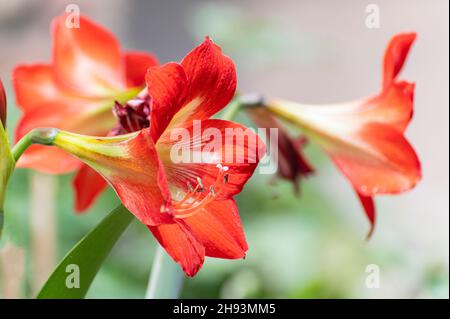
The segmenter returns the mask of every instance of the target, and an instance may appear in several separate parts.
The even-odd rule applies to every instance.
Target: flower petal
[[[73,180],[73,186],[75,194],[75,210],[80,213],[86,211],[93,203],[98,196],[104,191],[107,186],[107,183],[104,178],[95,171],[86,165],[82,165],[76,174]]]
[[[180,264],[184,272],[189,276],[194,276],[204,263],[205,250],[202,244],[193,236],[188,228],[182,222],[176,223],[165,224],[158,226],[148,226],[148,227],[160,244],[175,261]]]
[[[371,122],[375,122],[388,124],[402,132],[405,131],[411,119],[413,114],[414,85],[415,84],[403,81],[401,82],[396,82],[385,88],[381,94],[360,104],[360,106],[353,116],[354,119],[361,124]]]
[[[189,53],[183,60],[181,64],[184,68],[188,81],[188,89],[185,103],[183,107],[174,117],[169,127],[181,126],[186,122],[192,122],[192,120],[199,120],[208,119],[226,106],[231,100],[235,93],[236,87],[236,72],[234,63],[230,58],[222,54],[221,48],[213,43],[211,39],[207,37],[203,43]]]
[[[396,35],[392,38],[385,52],[384,58],[383,83],[383,87],[385,88],[392,84],[401,70],[405,61],[409,51],[416,37],[416,33],[404,33]]]
[[[55,138],[54,144],[74,155],[94,169],[106,179],[116,192],[126,208],[145,224],[153,226],[172,221],[172,215],[161,212],[161,208],[170,202],[170,194],[165,175],[164,168],[162,167],[148,128],[135,133],[113,137],[92,137],[60,131]]]
[[[17,164],[18,167],[27,168],[32,168],[45,173],[58,174],[62,174],[70,172],[76,169],[81,165],[80,161],[63,151],[56,148],[37,145],[31,145],[20,158]],[[34,111],[25,113],[19,121],[16,127],[16,142],[34,128],[39,127],[55,127],[60,128],[65,126],[69,129],[77,122],[76,118],[80,113],[74,108],[62,108],[57,112],[53,111],[60,106],[47,104],[47,108],[38,108]]]
[[[328,151],[340,169],[352,183],[359,194],[366,196],[372,196],[376,194],[386,194],[399,193],[411,189],[421,178],[421,172],[420,163],[414,150],[402,134],[396,129],[384,124],[372,123],[365,126],[359,131],[354,143],[340,146]]]
[[[211,185],[216,185],[217,198],[227,199],[241,191],[244,185],[253,173],[260,159],[265,153],[265,145],[253,131],[237,123],[216,119],[197,121],[190,127],[174,129],[165,132],[158,141],[157,148],[164,166],[169,183],[175,185],[183,192],[188,191],[188,183],[192,185],[197,184],[197,178],[201,178],[205,188],[209,189]],[[228,177],[227,182],[222,184],[217,189],[218,164],[228,167],[226,173]]]
[[[15,137],[17,141],[33,129],[39,127],[52,127],[80,133],[98,135],[106,135],[109,130],[114,125],[115,119],[112,112],[100,112],[97,114],[90,113],[96,106],[80,100],[66,101],[63,107],[57,102],[51,102],[38,106],[31,111],[25,112],[20,119],[16,127]],[[18,167],[23,167],[32,168],[44,172],[57,174],[68,173],[79,167],[80,162],[74,158],[69,154],[57,149],[52,150],[38,145],[33,145],[25,151],[18,163]],[[51,160],[48,156],[52,156]]]
[[[76,96],[72,94],[65,88],[55,81],[52,65],[38,64],[34,64],[32,65],[22,65],[15,68],[12,76],[17,105],[24,111],[29,111],[50,101],[56,101],[60,103],[61,108],[66,100],[76,98]]]
[[[37,145],[32,145],[27,150],[20,158],[16,166],[22,168],[31,168],[44,173],[53,174],[63,174],[71,172],[79,168],[82,164],[79,160],[60,149],[52,147]]]
[[[53,35],[53,61],[55,68],[55,73],[58,80],[70,86],[75,91],[81,94],[90,96],[94,95],[99,96],[112,95],[115,91],[126,89],[125,68],[125,64],[122,58],[118,41],[110,32],[95,23],[84,17],[80,17],[80,28],[70,28],[66,26],[66,21],[70,19],[70,15],[64,14],[54,19],[52,27]]]
[[[192,217],[185,219],[186,223],[189,227],[197,240],[202,243],[205,248],[205,252],[206,256],[219,258],[234,259],[244,258],[248,247],[243,230],[235,201],[231,199],[220,201],[213,201]]]
[[[187,85],[187,80],[186,75],[182,66],[176,63],[168,63],[162,66],[151,68],[147,71],[146,80],[149,94],[151,98],[151,107],[150,126],[152,137],[155,142],[158,139],[172,119],[174,115],[181,107],[186,95]]]
[[[374,231],[375,227],[376,215],[375,210],[375,206],[373,198],[369,196],[365,196],[360,193],[356,191],[357,194],[362,206],[363,206],[365,212],[368,219],[369,219],[370,225],[370,229],[366,237],[368,239],[370,239]]]
[[[34,128],[39,127],[52,127],[82,134],[101,135],[106,135],[115,123],[115,119],[112,113],[105,107],[100,105],[109,102],[101,102],[101,104],[94,104],[91,102],[74,99],[66,102],[63,107],[57,101],[53,102],[48,102],[37,107],[32,111],[24,113],[18,123],[16,129],[16,140],[18,140]],[[106,110],[100,112],[95,112],[99,107]]]
[[[124,57],[125,61],[125,65],[127,82],[128,87],[134,87],[143,86],[145,82],[145,76],[147,71],[150,67],[157,66],[159,63],[157,59],[154,55],[143,52],[133,51],[131,52],[127,52]]]

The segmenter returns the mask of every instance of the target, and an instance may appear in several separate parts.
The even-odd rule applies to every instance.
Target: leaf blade
[[[132,220],[134,216],[121,204],[109,214],[92,230],[79,241],[68,253],[57,266],[39,293],[36,299],[75,299],[84,298],[91,284],[104,261],[109,254],[115,244]],[[79,287],[70,287],[65,283],[74,270],[74,265],[78,266],[79,274]]]

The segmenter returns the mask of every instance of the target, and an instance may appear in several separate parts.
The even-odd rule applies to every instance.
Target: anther
[[[199,192],[203,192],[204,190],[204,186],[202,181],[199,177],[195,178],[197,179],[197,184],[198,182],[199,187],[197,191]]]
[[[187,218],[196,214],[202,210],[207,205],[215,199],[220,192],[220,188],[229,181],[229,175],[225,173],[229,168],[220,164],[215,165],[219,171],[215,181],[208,188],[207,192],[202,180],[200,177],[196,177],[197,184],[194,188],[189,181],[186,183],[188,191],[182,199],[171,204],[173,211],[174,218]]]

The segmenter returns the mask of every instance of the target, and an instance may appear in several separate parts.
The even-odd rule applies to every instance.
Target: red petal
[[[164,169],[161,164],[148,128],[131,134],[110,137],[94,137],[76,134],[61,130],[54,141],[54,145],[59,147],[76,156],[106,178],[118,195],[125,207],[146,225],[154,226],[173,221],[172,215],[161,210],[170,202],[170,193],[165,175]]]
[[[160,64],[155,56],[147,53],[134,51],[125,54],[125,64],[126,70],[127,86],[132,87],[137,87],[145,85],[145,76],[148,69],[149,68]]]
[[[385,88],[391,84],[394,81],[398,74],[400,72],[405,61],[411,46],[416,38],[416,33],[405,33],[396,35],[392,38],[385,52],[384,58],[383,87]]]
[[[0,119],[4,128],[6,127],[6,117],[7,111],[6,106],[6,96],[4,88],[1,79],[0,81]]]
[[[359,194],[366,196],[371,196],[376,194],[397,193],[405,191],[412,188],[421,178],[421,170],[418,158],[414,150],[401,133],[396,129],[384,124],[374,123],[365,126],[360,130],[358,139],[365,144],[364,149],[354,149],[346,152],[338,148],[330,153],[336,163],[343,172],[350,180]]]
[[[385,88],[381,94],[363,103],[358,113],[355,113],[355,117],[359,121],[372,122],[376,122],[388,124],[394,127],[400,131],[404,132],[412,118],[413,112],[414,84],[402,81],[403,82],[396,82]]]
[[[15,135],[17,141],[34,128],[39,127],[53,127],[79,133],[90,134],[98,136],[106,135],[113,125],[115,119],[111,112],[100,113],[95,116],[85,116],[86,112],[89,112],[90,106],[81,100],[79,105],[74,99],[70,104],[61,105],[56,102],[49,103],[39,106],[34,109],[23,114],[17,125]],[[57,149],[47,150],[51,147],[35,145],[25,151],[18,164],[21,167],[32,168],[44,172],[57,173],[68,173],[79,167],[80,162],[69,154]]]
[[[69,93],[67,89],[58,84],[55,80],[52,66],[41,64],[35,64],[33,65],[22,65],[14,69],[12,76],[17,105],[24,111],[28,111],[50,101],[58,101],[61,105],[67,100],[75,97],[73,94]]]
[[[186,95],[187,83],[187,78],[182,66],[176,63],[169,63],[159,67],[150,68],[147,73],[146,80],[149,95],[151,96],[151,119],[150,127],[153,139],[156,142],[157,140],[172,119],[174,115],[181,107]]]
[[[58,102],[51,102],[38,106],[31,111],[24,113],[16,128],[16,141],[35,127],[52,127],[82,134],[102,135],[106,135],[109,130],[113,127],[115,119],[111,112],[98,113],[94,116],[86,116],[92,109],[96,109],[97,105],[88,104],[88,101],[72,100],[61,106]]]
[[[104,178],[95,171],[86,165],[82,165],[82,166],[77,173],[73,181],[73,186],[75,193],[75,207],[76,211],[81,213],[85,211],[92,205],[95,200],[103,191],[106,187],[107,183]]]
[[[59,149],[53,147],[36,145],[31,145],[21,157],[17,165],[20,167],[32,168],[45,173],[61,174],[70,172],[76,169],[80,166],[81,162],[69,154]],[[75,117],[78,112],[73,112],[68,108],[62,108],[61,111],[54,112],[54,108],[59,106],[48,105],[48,108],[38,108],[23,115],[16,127],[16,142],[34,128],[39,127],[52,127],[61,128],[61,124],[66,123]]]
[[[164,170],[161,166],[155,147],[150,136],[149,130],[146,129],[139,132],[136,136],[120,145],[128,154],[126,159],[117,159],[118,163],[108,162],[112,160],[105,157],[105,162],[99,164],[108,167],[113,165],[114,169],[106,169],[107,173],[102,174],[107,178],[117,193],[123,204],[140,220],[147,225],[157,225],[172,220],[171,216],[161,212],[161,208],[170,198],[170,194],[167,183]]]
[[[80,28],[70,28],[66,26],[66,20],[71,17],[68,15],[63,15],[56,18],[53,22],[52,28],[53,32],[53,61],[57,78],[67,85],[70,85],[73,90],[85,95],[109,95],[115,91],[122,90],[126,88],[125,70],[119,44],[115,37],[107,30],[84,17],[80,18]]]
[[[361,203],[365,211],[366,215],[369,220],[370,224],[370,229],[368,233],[366,239],[370,239],[373,234],[375,226],[375,222],[376,218],[374,201],[372,197],[363,195],[357,191],[356,192]]]
[[[13,81],[16,93],[17,103],[25,113],[23,114],[17,129],[17,139],[28,133],[32,129],[38,127],[54,127],[79,133],[92,134],[99,134],[106,133],[114,124],[114,118],[111,112],[96,112],[99,114],[86,116],[89,113],[103,106],[108,101],[99,101],[95,99],[88,99],[71,94],[64,88],[58,85],[54,80],[51,67],[43,65],[32,65],[30,66],[21,66],[15,69],[13,73]]]
[[[195,237],[202,243],[205,248],[206,256],[219,258],[234,259],[243,258],[248,249],[238,212],[238,209],[233,199],[221,201],[213,201],[195,215],[186,219],[185,222],[190,228]]]
[[[27,150],[20,158],[17,164],[17,167],[26,168],[31,168],[49,174],[63,174],[71,172],[79,168],[82,163],[77,159],[66,152],[60,149],[53,147],[37,145],[32,145]]]
[[[226,106],[234,96],[236,88],[236,72],[234,63],[230,58],[222,54],[220,47],[214,44],[211,39],[206,38],[203,43],[193,50],[185,57],[181,63],[184,69],[188,79],[188,90],[185,105],[175,116],[171,124],[175,126],[181,126],[183,122],[190,122],[193,120],[199,120],[208,119]]]
[[[179,129],[165,132],[156,145],[165,169],[169,183],[175,185],[186,193],[188,181],[191,185],[197,184],[197,177],[201,178],[204,185],[207,189],[216,182],[218,171],[217,164],[228,167],[228,182],[215,190],[220,199],[227,199],[241,191],[244,185],[253,173],[260,159],[265,153],[265,145],[253,131],[237,123],[215,119],[210,119],[196,122],[195,125],[182,129],[184,134],[178,135]],[[233,133],[237,134],[240,138],[233,138]],[[213,139],[215,134],[218,139]]]
[[[149,226],[150,231],[151,231],[161,245],[173,259],[181,265],[184,272],[189,276],[194,276],[202,266],[204,261],[205,251],[203,245],[194,237],[186,226],[181,223],[164,224],[159,226]]]

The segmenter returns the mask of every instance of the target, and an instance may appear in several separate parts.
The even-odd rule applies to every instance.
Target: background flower
[[[71,15],[61,15],[53,20],[51,31],[52,39],[52,60],[50,64],[19,65],[12,71],[17,103],[23,113],[16,130],[16,142],[34,127],[55,127],[73,132],[103,136],[108,134],[115,126],[115,120],[112,111],[115,101],[124,102],[136,96],[144,87],[144,76],[147,68],[157,64],[156,58],[149,54],[135,51],[123,52],[118,41],[113,34],[85,17],[80,17],[79,27],[68,27]],[[64,173],[79,170],[74,179],[74,188],[76,192],[76,209],[81,212],[88,208],[92,201],[106,186],[97,175],[74,158],[55,148],[45,148],[36,145],[29,148],[18,163],[18,167],[28,167],[48,173]]]
[[[352,102],[323,105],[307,105],[281,100],[276,100],[264,102],[266,109],[279,117],[296,125],[309,137],[324,149],[351,183],[360,199],[372,226],[369,235],[373,232],[375,217],[374,203],[372,197],[378,194],[398,194],[409,190],[415,186],[421,178],[421,166],[416,152],[404,136],[405,131],[412,117],[413,109],[414,83],[398,80],[399,74],[416,37],[416,33],[404,33],[393,36],[384,54],[382,92],[372,97]]]

